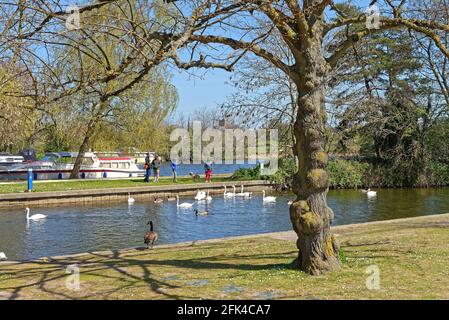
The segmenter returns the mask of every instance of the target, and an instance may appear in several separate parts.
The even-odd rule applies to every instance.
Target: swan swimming
[[[181,203],[180,205],[179,201],[179,197],[178,195],[176,196],[177,202],[177,207],[184,208],[191,208],[193,205],[193,203]]]
[[[135,202],[135,199],[130,196],[130,193],[128,193],[128,203],[131,204]]]
[[[371,191],[369,188],[366,193],[368,197],[373,197],[377,195],[377,192],[375,191]]]
[[[0,261],[4,261],[8,259],[4,252],[0,252]]]
[[[206,199],[204,199],[208,202],[212,201],[213,198],[209,195],[209,191],[208,189]]]
[[[243,197],[251,197],[251,194],[253,193],[249,192],[244,192],[244,187],[245,186],[241,185],[241,192],[237,194],[236,195],[236,196]]]
[[[235,195],[235,194],[231,192],[227,192],[227,188],[225,184],[224,186],[224,197],[228,198],[236,196]]]
[[[26,208],[27,220],[32,220],[34,221],[44,219],[48,216],[41,214],[36,214],[31,216],[31,217],[29,216],[30,212],[30,209],[28,208]]]
[[[263,190],[263,202],[274,202],[276,201],[276,197],[272,196],[267,196],[266,198],[265,194],[265,190]]]
[[[198,191],[194,199],[197,200],[202,200],[206,199],[206,193],[203,191]]]

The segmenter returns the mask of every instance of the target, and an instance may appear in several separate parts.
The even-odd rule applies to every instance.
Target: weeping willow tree
[[[27,140],[32,134],[34,130],[34,126],[36,119],[36,114],[33,110],[32,100],[23,96],[23,87],[22,83],[23,79],[17,74],[17,70],[13,70],[9,67],[0,65],[0,151],[12,151],[20,146],[25,147],[27,144]]]

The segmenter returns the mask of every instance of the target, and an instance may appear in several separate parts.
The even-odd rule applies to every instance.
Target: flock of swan
[[[241,189],[239,193],[236,192],[236,185],[232,186],[234,192],[228,192],[225,184],[224,187],[223,198],[234,198],[239,197],[248,199],[252,197],[252,192],[244,192],[244,187],[245,186],[241,185]],[[152,247],[154,243],[158,237],[157,233],[153,231],[153,226],[150,220],[151,230],[145,235],[145,243]],[[209,191],[198,191],[194,198],[198,202],[211,202],[213,198],[209,195]],[[42,214],[35,214],[30,216],[30,208],[25,209],[27,221],[37,221],[42,220],[47,218],[47,216]],[[196,203],[184,202],[179,204],[179,197],[180,196],[176,195],[176,204],[178,208],[184,209],[188,209],[193,207]],[[264,189],[262,192],[263,196],[262,199],[263,203],[276,202],[276,196],[266,196]],[[366,194],[368,198],[377,197],[377,192],[369,189],[360,191]],[[196,208],[194,211],[197,216],[204,216],[208,215],[208,211],[198,211]],[[135,201],[135,199],[131,197],[130,193],[128,193],[128,204],[132,205]],[[0,262],[8,259],[4,252],[0,252]],[[157,199],[153,202],[158,203],[163,202],[163,199]],[[288,205],[290,205],[294,202],[289,200]]]
[[[252,197],[252,192],[244,192],[244,187],[245,186],[241,185],[241,189],[239,193],[236,192],[236,186],[232,186],[233,188],[233,192],[228,192],[226,184],[224,187],[223,198],[234,198],[239,197],[248,199]],[[206,191],[198,191],[194,198],[196,201],[201,202],[205,201],[208,202],[212,201],[212,197],[209,195],[209,191],[205,192]],[[180,203],[178,194],[176,198],[177,203],[176,204],[178,208],[192,208],[195,203],[187,202]],[[277,197],[271,196],[265,196],[265,190],[263,190],[263,195],[262,202],[275,202]]]

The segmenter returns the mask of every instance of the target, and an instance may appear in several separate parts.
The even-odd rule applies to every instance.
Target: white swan
[[[212,201],[213,198],[209,195],[209,189],[207,192],[206,201],[208,202]]]
[[[202,200],[206,199],[206,193],[203,191],[198,191],[194,199],[197,200]]]
[[[31,217],[29,216],[30,212],[30,209],[28,208],[26,208],[27,220],[34,220],[32,221],[44,219],[48,216],[41,214],[36,214],[31,216]]]
[[[225,184],[224,186],[224,197],[228,198],[236,196],[235,195],[235,194],[231,192],[227,192],[227,188]]]
[[[377,192],[376,191],[372,191],[368,188],[367,192],[366,193],[368,197],[373,197],[377,195]]]
[[[180,205],[179,201],[179,197],[178,195],[176,196],[177,202],[177,207],[184,208],[191,208],[193,205],[193,203],[181,203]]]
[[[289,200],[291,201],[287,201],[289,202],[286,204],[291,205],[293,204],[293,200]]]
[[[272,196],[267,196],[266,198],[265,194],[265,190],[263,190],[263,202],[274,202],[276,201],[276,197]]]
[[[128,199],[128,203],[131,204],[135,202],[135,199],[130,196],[130,193],[128,193],[128,197],[129,195]]]
[[[241,184],[241,192],[235,195],[235,196],[242,197],[251,197],[251,194],[253,193],[249,192],[243,192],[244,188],[243,184],[242,186]]]
[[[0,261],[4,261],[8,259],[4,252],[0,252]]]

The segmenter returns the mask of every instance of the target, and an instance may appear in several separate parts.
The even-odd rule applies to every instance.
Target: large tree
[[[198,16],[195,22],[197,29],[189,36],[193,44],[189,47],[192,59],[188,62],[177,62],[178,67],[200,66],[204,63],[222,62],[225,57],[223,46],[233,50],[225,51],[229,56],[230,61],[227,67],[232,68],[240,55],[248,53],[268,61],[287,75],[297,87],[297,111],[295,117],[294,132],[297,144],[295,152],[299,159],[299,170],[296,176],[297,183],[294,189],[297,198],[290,208],[290,215],[293,227],[298,236],[297,245],[299,252],[294,264],[297,268],[315,275],[340,268],[338,246],[330,231],[330,226],[333,219],[333,212],[327,205],[326,199],[329,183],[327,168],[328,157],[324,149],[327,115],[324,108],[326,92],[326,84],[333,71],[339,67],[339,62],[356,43],[369,35],[386,31],[406,29],[423,35],[430,39],[442,53],[449,57],[449,51],[441,40],[441,35],[449,32],[449,24],[447,20],[439,19],[415,18],[409,13],[424,9],[419,7],[408,8],[414,3],[405,0],[399,1],[386,0],[378,2],[383,11],[377,15],[355,14],[345,11],[343,6],[331,0],[313,0],[256,1],[210,1],[208,9],[204,15]],[[290,64],[266,47],[263,42],[274,33],[280,37],[294,59]],[[177,34],[155,33],[161,40],[174,38]],[[325,38],[334,38],[334,44],[325,48],[323,44]],[[344,37],[333,37],[342,29],[346,31]],[[433,1],[434,4],[447,5],[441,1]],[[221,52],[219,56],[214,56],[214,52]],[[207,45],[202,48],[199,44]]]

